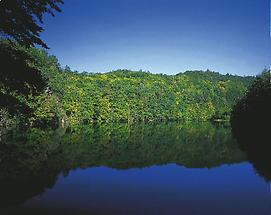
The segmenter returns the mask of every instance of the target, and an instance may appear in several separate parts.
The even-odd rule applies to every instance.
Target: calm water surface
[[[271,215],[271,200],[270,185],[262,170],[258,171],[255,164],[248,162],[246,153],[240,150],[237,143],[232,137],[229,127],[221,125],[213,125],[209,123],[188,124],[182,125],[176,123],[160,124],[130,126],[123,124],[90,127],[86,126],[70,129],[59,129],[55,131],[48,131],[34,129],[23,132],[10,132],[1,139],[0,154],[0,214],[87,214],[116,215],[166,214],[174,215],[184,214],[201,215],[206,214]]]

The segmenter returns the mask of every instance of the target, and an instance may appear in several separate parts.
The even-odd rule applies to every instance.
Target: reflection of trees
[[[266,138],[253,138],[249,135],[245,138],[240,138],[238,139],[238,143],[240,147],[240,149],[246,153],[246,156],[248,160],[253,166],[258,175],[262,177],[267,181],[271,181],[271,158],[270,154],[271,150],[270,142],[271,141]],[[257,136],[257,132],[256,131],[252,134]]]
[[[59,171],[55,169],[46,167],[46,163],[51,155],[57,151],[59,144],[56,137],[55,132],[49,131],[45,132],[37,129],[32,129],[25,133],[17,131],[13,131],[4,138],[2,138],[2,144],[0,144],[0,191],[1,189],[0,198],[0,207],[4,207],[11,206],[15,204],[19,204],[36,195],[43,192],[47,187],[53,187]]]
[[[52,161],[63,168],[68,169],[79,167],[99,166],[103,165],[115,168],[124,169],[136,167],[143,167],[171,163],[175,163],[189,167],[213,167],[225,163],[229,163],[242,161],[244,157],[241,151],[237,149],[235,144],[231,137],[229,129],[221,127],[215,127],[207,123],[195,125],[191,124],[181,126],[176,123],[168,124],[129,126],[124,124],[109,126],[102,126],[91,129],[87,127],[81,127],[78,131],[67,134],[62,138],[62,142],[68,142],[68,144],[63,144],[61,156],[56,156]]]
[[[49,171],[47,172],[39,172],[39,175],[30,175],[23,177],[21,176],[17,178],[8,179],[4,179],[0,180],[0,187],[1,191],[0,198],[0,208],[4,207],[8,207],[13,205],[20,204],[33,197],[40,193],[43,193],[46,188],[50,188],[53,187],[57,177],[58,173]]]
[[[209,168],[223,164],[243,161],[245,158],[242,152],[240,151],[231,137],[230,131],[227,127],[219,126],[215,126],[209,123],[193,124],[180,125],[176,123],[168,124],[154,124],[131,126],[124,124],[104,125],[93,127],[84,126],[66,130],[66,134],[63,129],[56,132],[33,129],[23,134],[14,132],[10,137],[5,140],[6,144],[0,145],[0,153],[1,159],[0,166],[1,194],[0,198],[3,205],[21,202],[39,193],[43,192],[44,188],[53,186],[58,174],[62,172],[66,175],[71,169],[92,167],[97,166],[106,166],[119,169],[138,168],[154,165],[160,165],[170,163],[174,163],[188,167],[207,167]]]
[[[267,180],[271,181],[271,155],[270,157],[271,147],[269,134],[270,132],[270,124],[271,120],[270,116],[271,104],[270,102],[271,98],[271,93],[270,70],[265,70],[255,81],[249,89],[247,94],[245,98],[243,99],[235,106],[231,119],[232,128],[234,136],[237,138],[241,149],[245,151],[247,155],[249,161],[253,163],[254,166],[257,173],[262,176]]]

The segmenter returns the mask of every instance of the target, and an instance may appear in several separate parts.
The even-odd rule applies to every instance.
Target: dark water
[[[270,185],[266,176],[270,173],[269,169],[249,160],[246,151],[240,150],[238,144],[232,137],[230,127],[223,125],[214,125],[209,123],[187,124],[170,123],[166,124],[138,125],[130,126],[123,124],[106,125],[92,127],[86,126],[70,129],[59,129],[55,131],[47,131],[35,129],[24,131],[13,131],[1,137],[0,152],[0,215],[13,214],[61,214],[142,215],[149,214],[160,215],[191,214],[199,215],[210,214],[267,215],[271,214],[271,200]]]

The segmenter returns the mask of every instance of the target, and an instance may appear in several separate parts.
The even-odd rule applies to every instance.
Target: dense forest
[[[257,76],[255,80],[248,89],[248,90],[245,96],[237,102],[233,109],[231,117],[231,122],[235,135],[239,137],[239,138],[246,137],[251,134],[257,134],[259,135],[254,135],[257,139],[268,136],[269,130],[267,125],[269,124],[271,119],[270,117],[271,103],[270,104],[271,96],[271,74],[269,69],[265,69],[262,74]],[[266,140],[267,138],[261,139]]]
[[[234,104],[243,97],[248,87],[254,78],[220,74],[212,71],[188,71],[175,75],[153,74],[142,71],[119,70],[106,73],[92,73],[71,71],[68,66],[61,68],[56,57],[48,54],[44,49],[28,48],[7,41],[1,40],[1,57],[5,58],[6,69],[1,78],[0,90],[2,103],[1,107],[2,125],[13,124],[24,124],[32,126],[57,126],[61,123],[67,123],[71,125],[107,122],[141,122],[179,120],[196,120],[200,121],[213,120],[227,120]],[[18,63],[20,68],[24,65],[24,70],[18,71],[14,62]]]

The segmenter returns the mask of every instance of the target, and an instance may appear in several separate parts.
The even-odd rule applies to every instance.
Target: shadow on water
[[[0,207],[8,207],[20,204],[33,197],[44,192],[48,188],[53,187],[60,173],[67,176],[72,169],[104,166],[116,169],[142,168],[155,165],[160,165],[173,163],[190,168],[210,168],[225,164],[238,163],[245,160],[245,155],[240,151],[232,138],[230,128],[222,125],[214,125],[209,123],[187,124],[170,123],[168,124],[160,124],[136,125],[130,126],[126,124],[103,125],[94,127],[84,126],[73,129],[65,129],[61,128],[56,131],[32,129],[24,132],[13,131],[1,139],[0,152]]]
[[[268,132],[269,127],[265,123],[264,127],[259,124],[260,122],[253,121],[246,124],[239,125],[233,125],[233,134],[237,141],[240,149],[245,152],[247,159],[253,166],[257,174],[262,177],[269,182],[271,181],[271,148],[269,130]],[[235,126],[239,126],[239,128],[235,128]]]
[[[270,155],[271,151],[270,140],[268,140],[268,135],[264,138],[254,138],[249,135],[246,135],[246,137],[235,137],[238,139],[238,143],[240,148],[246,155],[247,159],[253,166],[258,175],[262,177],[267,181],[271,182],[271,157]],[[255,135],[257,135],[255,131],[251,132]]]

